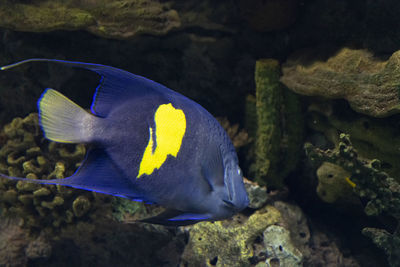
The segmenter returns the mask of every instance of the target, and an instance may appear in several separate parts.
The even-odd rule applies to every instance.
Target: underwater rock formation
[[[352,112],[348,112],[344,111],[342,106],[323,101],[319,103],[312,103],[309,107],[307,123],[310,128],[323,134],[327,140],[333,144],[337,148],[339,144],[339,137],[340,133],[347,133],[351,135],[353,145],[357,150],[359,155],[364,158],[379,158],[382,170],[396,178],[400,171],[400,152],[398,148],[400,145],[400,139],[398,129],[398,120],[395,116],[383,119],[377,119]]]
[[[268,206],[252,214],[248,219],[235,217],[237,221],[220,221],[212,223],[208,222],[201,222],[195,225],[190,229],[189,240],[182,257],[184,263],[195,266],[251,266],[249,259],[255,256],[252,244],[257,237],[269,226],[274,224],[280,221],[280,212],[272,206]]]
[[[274,168],[277,164],[279,160],[280,142],[281,134],[280,125],[279,121],[280,117],[280,111],[279,106],[282,101],[282,89],[279,84],[280,70],[280,66],[278,61],[271,59],[265,59],[256,61],[255,75],[256,87],[257,126],[256,153],[256,162],[257,168],[256,177],[256,181],[261,182],[267,180],[267,175],[271,176],[275,175]],[[268,181],[270,183],[276,185],[276,184],[280,185],[282,181]]]
[[[355,50],[347,48],[343,48],[333,56],[324,61],[312,59],[305,52],[299,56],[295,56],[289,59],[282,69],[283,73],[281,80],[287,87],[297,93],[310,96],[320,96],[332,99],[346,99],[355,111],[374,117],[383,117],[400,112],[399,90],[400,84],[400,51],[395,52],[387,61],[374,57],[372,53],[365,50]],[[316,52],[312,50],[311,54]]]
[[[283,186],[283,179],[296,167],[299,157],[303,135],[303,121],[300,102],[297,95],[289,91],[279,83],[280,71],[280,66],[278,61],[273,59],[261,59],[256,62],[255,74],[256,90],[255,104],[257,117],[256,126],[251,126],[250,132],[255,134],[255,141],[253,150],[249,151],[254,154],[255,165],[250,166],[250,170],[254,170],[255,176],[255,180],[260,184],[279,188]],[[253,102],[252,97],[248,97],[246,103],[247,121],[246,125],[249,125],[254,120],[251,114],[254,110],[251,106]]]
[[[175,29],[197,27],[208,30],[231,32],[231,28],[225,24],[227,20],[235,17],[236,7],[232,8],[232,4],[228,1],[222,2],[204,1],[200,4],[196,5],[190,2],[180,1],[134,0],[90,0],[80,1],[70,0],[66,1],[60,0],[36,0],[32,1],[4,1],[0,7],[0,27],[6,28],[18,31],[37,32],[44,32],[56,30],[85,30],[96,35],[106,38],[121,39],[127,39],[141,34],[164,35]]]
[[[253,209],[257,209],[261,208],[266,204],[268,199],[267,189],[268,188],[259,186],[258,184],[245,179],[244,182],[247,193],[250,201],[248,207],[249,207]]]
[[[47,0],[45,1],[34,1],[24,2],[6,1],[0,8],[0,27],[8,28],[19,31],[26,31],[39,32],[57,30],[80,30],[84,29],[97,35],[108,38],[128,38],[138,34],[144,33],[158,35],[166,34],[168,31],[181,25],[178,13],[170,7],[169,3],[161,2],[152,0],[96,1],[91,0],[81,1],[52,1]]]
[[[294,266],[303,266],[303,256],[301,252],[292,244],[290,237],[290,232],[282,226],[275,225],[271,225],[263,232],[264,240],[264,245],[267,249],[267,255],[271,255],[272,257],[267,259],[267,263],[272,267],[276,261],[280,266],[296,267]]]
[[[0,151],[0,172],[13,176],[23,176],[42,179],[62,178],[72,175],[78,167],[85,156],[86,150],[84,145],[65,145],[53,143],[44,139],[39,128],[38,115],[34,113],[24,118],[17,118],[4,127],[2,145]],[[31,229],[47,228],[55,230],[65,224],[72,223],[88,214],[96,205],[92,204],[96,199],[95,193],[53,185],[42,186],[37,184],[0,179],[0,204],[3,215],[17,215],[22,218],[24,227]]]
[[[23,231],[20,226],[21,222],[21,219],[0,218],[0,266],[24,266],[27,262],[27,258],[22,256],[27,245],[29,241],[27,239],[27,233]]]
[[[359,157],[357,151],[352,145],[349,135],[341,134],[339,141],[338,149],[332,150],[322,150],[313,146],[309,143],[305,143],[305,149],[308,156],[313,162],[329,162],[338,165],[351,174],[351,182],[355,184],[354,191],[361,197],[368,200],[363,211],[369,216],[377,216],[381,214],[385,214],[393,217],[399,224],[400,220],[400,184],[386,173],[381,170],[381,162],[377,159],[370,160]],[[398,260],[400,257],[400,251],[397,246],[400,242],[399,228],[392,234],[383,229],[364,228],[363,233],[371,238],[378,246],[382,248],[387,255],[390,266],[398,266]]]

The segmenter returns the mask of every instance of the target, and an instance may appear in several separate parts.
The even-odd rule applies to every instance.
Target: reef
[[[57,0],[13,1],[7,0],[0,6],[0,27],[18,31],[35,32],[45,32],[57,30],[85,30],[91,33],[105,38],[122,39],[128,39],[138,35],[149,34],[158,36],[163,35],[175,30],[197,27],[207,30],[213,30],[231,32],[231,28],[223,24],[227,17],[234,17],[237,9],[230,9],[230,2],[210,3],[206,1],[200,5],[195,6],[191,3],[176,1],[134,0],[87,0],[83,1],[69,0]]]
[[[308,108],[307,124],[309,128],[315,131],[315,136],[322,134],[319,138],[325,139],[329,144],[318,144],[318,146],[333,148],[338,150],[340,133],[348,133],[352,138],[352,144],[361,158],[378,158],[381,163],[381,170],[387,173],[399,182],[398,174],[400,170],[399,160],[400,153],[396,148],[400,146],[400,142],[398,137],[397,122],[396,117],[390,118],[386,118],[385,120],[372,118],[353,112],[344,110],[343,105],[339,104],[333,104],[322,100],[320,103],[311,103]],[[337,202],[357,205],[361,204],[356,195],[352,193],[351,184],[347,179],[352,175],[339,166],[329,163],[323,163],[317,170],[318,183],[317,192],[320,198],[329,203]]]
[[[138,34],[147,34],[162,35],[168,32],[172,29],[180,26],[180,20],[177,12],[170,8],[170,4],[163,2],[148,0],[90,1],[92,0],[80,1],[68,0],[70,1],[31,1],[27,2],[5,1],[0,8],[0,27],[9,28],[13,30],[39,32],[57,30],[80,30],[84,29],[94,34],[108,38],[128,38]]]
[[[273,59],[263,59],[256,62],[255,76],[256,88],[256,96],[253,102],[252,97],[247,97],[247,126],[255,120],[257,126],[251,126],[250,133],[255,134],[254,148],[250,149],[250,154],[254,153],[254,159],[255,163],[250,167],[250,171],[254,171],[255,181],[261,184],[277,188],[281,188],[284,183],[284,178],[296,167],[301,149],[300,143],[303,137],[303,121],[300,101],[298,96],[289,91],[279,82],[280,74],[280,65],[278,61]],[[253,119],[250,113],[255,111],[251,106],[254,102],[257,118]]]
[[[282,69],[283,73],[281,80],[286,86],[295,92],[303,95],[312,96],[320,96],[331,99],[346,99],[355,111],[374,117],[385,117],[400,112],[399,92],[400,80],[400,66],[398,63],[400,59],[400,51],[393,53],[391,57],[385,61],[373,56],[372,53],[366,50],[357,50],[346,48],[342,48],[337,53],[326,60],[315,58],[318,52],[314,51],[307,53],[303,52],[293,56],[285,63]]]
[[[44,139],[39,128],[38,115],[34,113],[24,118],[15,118],[11,123],[4,126],[2,144],[0,151],[0,172],[10,176],[25,177],[35,179],[63,178],[72,175],[82,162],[86,152],[85,146],[81,144],[75,145],[66,145],[50,142]],[[62,225],[73,223],[80,219],[87,219],[87,215],[96,207],[95,203],[101,197],[96,193],[68,188],[62,186],[48,185],[44,186],[36,184],[19,181],[18,182],[2,178],[0,178],[0,202],[2,215],[16,215],[24,220],[22,225],[32,230],[43,228],[49,231],[59,230]]]
[[[268,207],[263,210],[258,211],[247,219],[238,217],[239,223],[230,223],[233,225],[226,225],[227,222],[218,221],[213,223],[205,222],[194,225],[190,230],[190,234],[189,241],[182,256],[183,261],[198,266],[250,266],[249,259],[255,255],[251,245],[258,235],[262,234],[263,230],[268,226],[278,222],[280,216],[278,211],[272,207]],[[239,220],[246,220],[242,222]]]
[[[338,149],[332,150],[322,150],[309,143],[305,143],[305,150],[310,159],[315,163],[328,162],[339,166],[351,174],[349,179],[354,185],[354,191],[358,196],[367,200],[364,210],[368,216],[377,216],[383,214],[389,215],[396,219],[398,224],[400,221],[400,184],[386,173],[381,170],[381,162],[377,159],[371,160],[359,157],[357,151],[352,145],[349,135],[341,134],[339,138],[339,142]],[[383,248],[388,257],[388,260],[391,266],[398,266],[398,261],[400,256],[399,243],[399,234],[398,229],[391,233],[384,229],[364,228],[363,233],[371,238],[379,247]]]

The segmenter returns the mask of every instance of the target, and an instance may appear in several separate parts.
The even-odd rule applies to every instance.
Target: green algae
[[[193,226],[190,230],[190,235],[188,243],[182,256],[184,262],[187,261],[189,265],[198,266],[251,266],[249,259],[254,256],[254,251],[252,245],[255,239],[262,234],[265,229],[269,226],[277,223],[281,220],[281,216],[278,210],[271,206],[266,206],[249,217],[247,221],[234,221],[229,224],[229,222],[218,221],[213,223],[209,222],[201,222]]]

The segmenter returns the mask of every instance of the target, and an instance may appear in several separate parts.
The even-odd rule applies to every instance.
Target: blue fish
[[[153,81],[117,68],[103,65],[51,59],[30,59],[2,67],[3,71],[30,62],[40,61],[57,63],[72,67],[84,68],[95,72],[102,77],[94,95],[90,113],[79,106],[54,89],[46,89],[38,100],[39,122],[46,138],[52,141],[63,143],[86,143],[91,145],[83,163],[74,175],[63,179],[37,180],[18,177],[10,177],[4,174],[0,176],[11,179],[37,183],[68,186],[127,198],[132,200],[158,204],[167,208],[165,212],[157,216],[143,220],[145,222],[169,225],[185,225],[203,221],[221,220],[230,217],[247,206],[249,202],[235,150],[227,134],[211,114],[198,104],[182,95]]]

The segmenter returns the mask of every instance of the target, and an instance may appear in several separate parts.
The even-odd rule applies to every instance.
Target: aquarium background
[[[400,266],[400,234],[398,230],[400,215],[400,64],[400,2],[395,0],[340,0],[223,0],[219,1],[147,0],[2,0],[0,4],[0,66],[30,58],[52,58],[111,65],[156,81],[198,102],[215,116],[228,132],[238,152],[251,202],[248,208],[231,219],[219,222],[202,222],[192,226],[174,228],[133,222],[159,212],[162,208],[81,190],[0,180],[0,266],[310,266]],[[54,144],[44,139],[38,123],[36,102],[45,88],[55,88],[85,108],[89,108],[99,77],[92,72],[44,63],[33,63],[0,73],[0,172],[15,176],[63,178],[72,174],[79,166],[86,152],[85,145]]]

